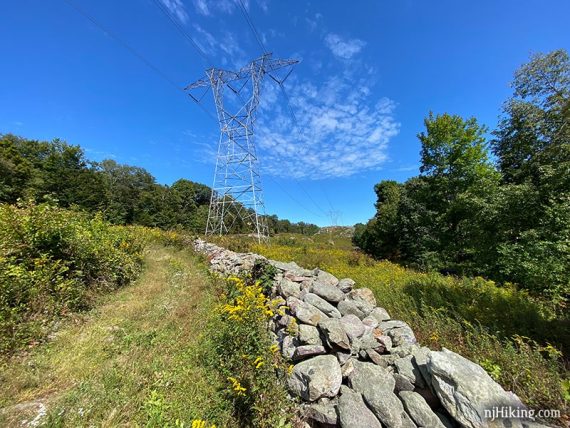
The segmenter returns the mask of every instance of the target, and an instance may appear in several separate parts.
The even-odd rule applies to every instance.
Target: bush
[[[0,205],[0,352],[12,351],[40,339],[47,331],[52,321],[71,312],[88,308],[94,294],[126,285],[137,276],[141,268],[143,243],[129,228],[110,225],[99,217],[91,218],[81,213],[54,207],[48,204],[35,205],[31,204],[23,206]]]
[[[234,415],[240,422],[240,426],[265,427],[287,427],[293,411],[287,399],[286,391],[279,379],[284,377],[289,367],[281,358],[277,345],[272,345],[268,334],[267,323],[276,311],[275,303],[267,298],[263,292],[264,284],[251,278],[230,277],[220,290],[221,300],[219,316],[212,324],[208,343],[203,347],[213,349],[208,360],[227,382],[226,393],[234,408]]]

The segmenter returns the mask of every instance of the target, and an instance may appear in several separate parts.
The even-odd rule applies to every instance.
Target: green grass
[[[322,236],[307,237],[288,235],[275,237],[267,244],[259,245],[243,237],[226,237],[219,241],[226,246],[244,251],[253,251],[275,260],[294,261],[306,268],[318,267],[331,272],[340,278],[349,277],[355,280],[358,286],[373,289],[379,305],[386,308],[393,318],[404,320],[413,328],[420,343],[435,349],[446,347],[480,363],[505,388],[513,391],[532,407],[568,410],[569,389],[569,373],[565,365],[567,358],[561,350],[568,349],[570,332],[567,315],[559,312],[547,302],[535,299],[513,287],[503,287],[482,278],[453,278],[434,273],[422,273],[385,261],[374,260],[353,249],[348,238],[333,235],[326,239]]]
[[[177,426],[191,426],[194,419],[202,419],[220,426],[234,426],[233,405],[225,396],[226,382],[217,371],[204,362],[208,347],[208,324],[214,314],[217,302],[212,281],[204,267],[191,252],[153,245],[145,253],[146,269],[140,279],[130,286],[102,297],[93,310],[66,320],[53,339],[47,343],[36,347],[27,353],[2,360],[0,371],[0,426],[17,426],[23,419],[32,420],[38,406],[25,406],[32,401],[42,402],[47,408],[47,415],[43,420],[45,426]]]

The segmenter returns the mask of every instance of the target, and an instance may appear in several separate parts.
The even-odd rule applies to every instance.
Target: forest
[[[498,125],[491,132],[474,117],[466,118],[450,114],[431,114],[424,120],[425,130],[417,134],[421,144],[421,159],[420,174],[402,183],[384,179],[374,187],[377,198],[376,215],[366,224],[357,224],[354,241],[359,247],[377,258],[391,260],[417,269],[457,275],[480,276],[508,285],[513,284],[536,296],[546,298],[564,310],[570,291],[570,61],[566,50],[557,50],[546,54],[536,54],[515,72],[512,83],[513,95],[504,103]]]
[[[0,203],[11,204],[33,200],[37,202],[49,202],[64,208],[72,207],[93,214],[101,212],[105,220],[114,224],[125,225],[133,224],[164,229],[179,229],[202,234],[206,228],[211,191],[208,186],[180,178],[170,186],[158,184],[152,174],[143,168],[121,164],[111,159],[95,162],[87,159],[82,148],[77,145],[71,145],[59,139],[50,142],[31,140],[10,134],[0,135]],[[280,219],[274,215],[267,215],[266,220],[271,234],[283,232],[313,234],[319,229],[316,225],[303,222],[295,223]],[[247,229],[238,218],[231,232],[239,233]]]

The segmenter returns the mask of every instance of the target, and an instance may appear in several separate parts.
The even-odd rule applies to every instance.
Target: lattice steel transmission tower
[[[290,74],[297,60],[271,59],[271,53],[267,53],[252,61],[238,71],[231,71],[215,68],[206,69],[206,78],[196,81],[185,88],[196,102],[200,104],[208,90],[212,89],[220,130],[220,135],[210,204],[206,230],[206,234],[225,234],[234,231],[241,226],[253,233],[260,240],[267,238],[268,233],[258,160],[253,139],[254,127],[263,79],[267,75],[281,86]]]

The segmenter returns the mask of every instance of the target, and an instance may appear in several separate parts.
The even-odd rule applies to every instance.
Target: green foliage
[[[502,282],[512,282],[536,296],[547,297],[563,309],[570,292],[570,146],[570,60],[566,51],[555,51],[548,54],[537,54],[515,74],[513,98],[506,103],[503,117],[491,143],[493,153],[497,159],[499,171],[490,163],[485,140],[486,129],[473,118],[467,119],[447,114],[430,116],[425,119],[425,131],[417,135],[422,145],[420,175],[401,184],[385,180],[374,187],[377,195],[376,214],[365,226],[358,227],[354,237],[354,243],[374,257],[394,260],[425,271],[433,270],[460,275],[481,275]]]
[[[182,229],[195,233],[203,233],[206,228],[211,189],[207,186],[181,178],[170,186],[160,185],[150,173],[143,168],[118,163],[108,159],[98,163],[87,160],[82,149],[57,139],[50,142],[43,142],[21,138],[10,134],[0,135],[0,202],[15,203],[20,199],[50,200],[64,207],[76,207],[92,213],[102,212],[105,219],[115,224],[128,225],[134,224],[165,229]],[[310,235],[316,233],[319,228],[315,225],[302,222],[296,223],[280,219],[276,216],[266,216],[270,233],[295,232]],[[244,233],[251,231],[238,217],[239,207],[233,206],[226,212],[232,233]]]
[[[133,280],[140,270],[143,244],[130,230],[110,225],[99,217],[90,218],[83,214],[54,207],[48,204],[20,206],[0,205],[0,351],[10,351],[41,337],[50,321],[59,316],[88,307],[94,293],[122,286]]]
[[[221,284],[221,303],[219,317],[211,327],[209,343],[214,352],[209,357],[210,364],[218,370],[223,378],[227,380],[227,396],[233,403],[235,416],[242,426],[263,427],[286,426],[286,420],[290,419],[293,413],[282,382],[289,366],[282,360],[277,346],[271,344],[266,323],[276,309],[273,302],[265,296],[261,282],[248,278],[231,277]]]
[[[365,254],[348,249],[330,248],[300,242],[296,246],[273,243],[256,245],[252,250],[274,260],[295,261],[304,267],[325,269],[340,278],[349,277],[355,280],[357,287],[367,287],[373,290],[379,305],[387,309],[392,318],[405,320],[413,329],[420,343],[433,349],[446,347],[482,365],[505,389],[513,391],[533,408],[567,408],[565,381],[569,376],[560,349],[568,350],[570,346],[570,321],[568,313],[559,311],[555,304],[533,297],[510,284],[500,285],[482,278],[460,278],[433,273],[422,273],[385,261],[375,260]]]

